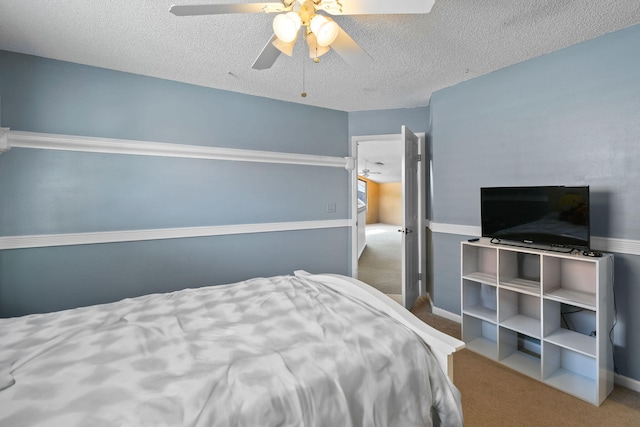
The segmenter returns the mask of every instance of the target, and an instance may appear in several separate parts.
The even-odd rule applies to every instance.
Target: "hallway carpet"
[[[402,234],[398,232],[399,226],[383,224],[372,224],[366,226],[366,240],[367,244],[358,262],[358,279],[370,285],[386,294],[401,294],[401,269],[402,255],[401,250],[402,238]]]

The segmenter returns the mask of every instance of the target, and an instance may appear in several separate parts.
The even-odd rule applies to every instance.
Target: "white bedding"
[[[325,276],[258,278],[234,284],[147,295],[110,304],[0,320],[0,426],[432,426],[432,407],[445,426],[463,425],[458,391],[444,374],[426,344],[401,323],[335,286],[338,279]],[[334,282],[331,288],[318,281],[321,277]],[[355,285],[343,280],[345,289]]]

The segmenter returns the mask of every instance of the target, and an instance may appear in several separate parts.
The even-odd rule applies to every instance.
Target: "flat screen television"
[[[589,186],[532,186],[530,187],[493,187],[481,188],[481,222],[482,236],[494,239],[520,243],[586,249],[590,248],[589,193]]]

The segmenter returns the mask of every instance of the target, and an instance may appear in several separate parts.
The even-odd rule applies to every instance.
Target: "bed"
[[[459,392],[451,382],[451,355],[465,344],[431,328],[383,294],[357,280],[337,275],[315,275],[300,271],[293,275],[251,279],[238,283],[141,296],[113,303],[0,320],[0,426],[315,426],[459,426],[463,423]]]

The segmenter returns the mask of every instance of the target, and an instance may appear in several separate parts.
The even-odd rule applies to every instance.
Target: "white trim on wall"
[[[248,224],[216,226],[190,227],[157,229],[75,233],[38,235],[10,236],[0,237],[0,250],[34,248],[60,246],[113,243],[169,239],[258,233],[307,230],[346,227],[353,226],[353,221],[348,219],[334,220],[289,222]]]
[[[455,322],[459,324],[461,324],[461,316],[456,314],[432,305],[432,314],[442,317]]]
[[[481,228],[476,226],[471,226],[452,224],[439,223],[429,222],[429,227],[431,231],[436,233],[455,234],[467,236],[481,236]]]
[[[604,252],[624,253],[625,254],[640,255],[640,241],[634,240],[611,238],[592,236],[591,239],[591,244],[593,248]]]
[[[622,386],[634,391],[639,392],[640,392],[640,381],[627,377],[618,374],[614,374],[614,383],[618,385]]]
[[[334,167],[342,167],[348,170],[354,169],[355,162],[352,158],[276,152],[225,148],[167,143],[81,136],[15,131],[8,128],[0,128],[0,153],[13,148],[25,148],[72,151],[99,153],[188,158],[218,160],[227,160],[251,162],[288,164],[313,166]]]
[[[640,240],[636,240],[591,236],[591,248],[599,251],[635,255],[640,255]],[[427,226],[432,232],[437,233],[453,234],[465,236],[481,236],[481,228],[477,226],[470,226],[454,224],[438,223],[431,221],[427,221]]]

